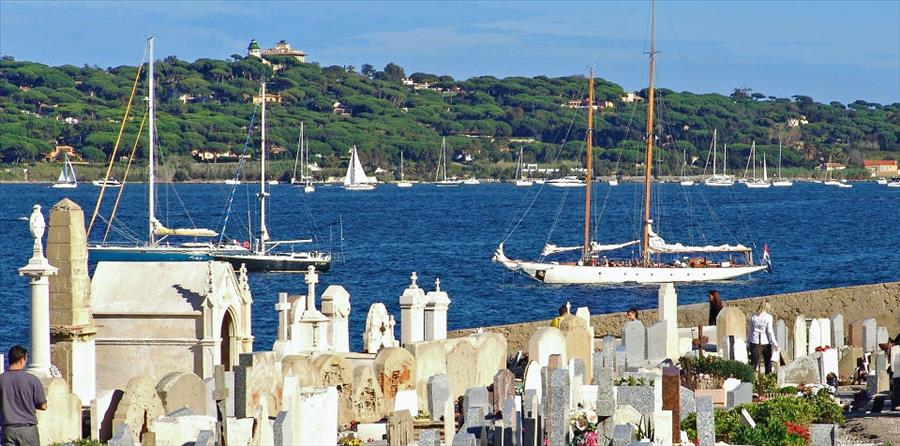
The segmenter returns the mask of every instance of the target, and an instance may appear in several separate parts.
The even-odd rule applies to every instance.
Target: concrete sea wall
[[[876,318],[878,325],[887,327],[891,337],[895,337],[900,329],[900,282],[884,283],[807,291],[725,301],[725,306],[735,306],[748,314],[756,311],[763,300],[769,300],[774,319],[785,319],[789,327],[793,326],[792,322],[797,315],[802,314],[807,317],[829,317],[838,313],[843,314],[846,325],[857,319]],[[549,325],[550,319],[513,324],[485,327],[484,331],[499,332],[506,336],[509,353],[519,350],[527,350],[528,337],[539,327]],[[625,317],[623,312],[595,315],[591,318],[596,338],[608,335],[620,336]],[[708,303],[678,306],[678,326],[683,327],[705,325],[708,320]],[[639,318],[647,324],[657,319],[656,309],[639,310]],[[465,336],[474,332],[477,328],[450,331],[449,337]]]

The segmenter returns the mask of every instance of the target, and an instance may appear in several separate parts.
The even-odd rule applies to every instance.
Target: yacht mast
[[[594,86],[593,69],[591,68],[589,74],[588,120],[586,143],[586,176],[584,230],[584,242],[582,252],[582,260],[584,264],[589,264],[591,256],[590,235],[590,219],[591,209],[592,149],[593,117],[594,91]]]
[[[269,239],[266,223],[266,200],[268,196],[266,188],[266,172],[265,168],[266,144],[266,95],[265,82],[263,81],[261,88],[261,138],[260,161],[260,191],[258,195],[260,204],[260,230],[257,251],[259,253],[264,253],[266,249],[266,243]]]
[[[154,170],[155,156],[155,89],[154,85],[155,81],[154,68],[154,37],[148,37],[149,54],[148,75],[149,88],[148,131],[149,140],[148,171],[148,245],[155,245],[154,225],[155,215],[155,174]]]
[[[650,226],[652,222],[650,218],[651,192],[651,180],[653,143],[654,91],[655,49],[655,1],[651,3],[651,18],[650,61],[649,87],[648,100],[648,115],[646,133],[646,139],[647,147],[645,165],[644,204],[644,215],[641,256],[642,258],[642,265],[646,267],[650,266],[649,236]]]

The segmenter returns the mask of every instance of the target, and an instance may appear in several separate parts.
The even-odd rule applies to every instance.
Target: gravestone
[[[481,407],[471,407],[465,414],[464,423],[459,433],[468,433],[473,434],[481,446],[487,446],[487,432],[485,424],[485,413]]]
[[[297,393],[289,410],[292,426],[291,430],[293,439],[295,445],[305,445],[312,446],[337,443],[338,421],[338,393],[335,387],[302,387]]]
[[[544,445],[542,437],[543,427],[541,424],[541,418],[536,415],[535,417],[525,417],[522,421],[522,428],[523,446],[542,446]]]
[[[440,432],[436,429],[425,429],[420,431],[419,430],[418,446],[441,446],[440,437]]]
[[[680,419],[683,421],[689,414],[697,412],[696,405],[695,396],[693,391],[685,387],[681,386],[680,389]]]
[[[417,275],[414,271],[410,278],[411,283],[404,291],[399,300],[399,305],[401,313],[401,346],[410,343],[423,341],[425,333],[425,325],[424,312],[427,301],[424,290],[418,287],[417,282]]]
[[[425,340],[427,341],[447,339],[447,314],[451,301],[447,293],[440,288],[440,279],[436,277],[435,284],[435,290],[431,291],[426,294],[426,303],[424,312],[425,318]]]
[[[405,390],[397,393],[395,397],[393,411],[395,412],[404,410],[408,410],[411,414],[418,413],[418,402],[417,395],[415,390]]]
[[[638,320],[625,322],[623,329],[623,343],[625,350],[625,359],[626,365],[630,367],[636,365],[643,364],[646,360],[646,330],[643,323]]]
[[[40,439],[46,444],[69,441],[74,438],[80,438],[82,431],[82,404],[77,395],[69,391],[69,386],[63,378],[54,377],[41,379],[48,409],[36,411],[37,423]]]
[[[415,390],[416,374],[416,364],[415,359],[405,348],[393,347],[388,347],[379,351],[375,358],[374,365],[375,375],[381,389],[387,407],[393,407],[393,401],[397,392],[404,390]]]
[[[363,423],[368,423],[377,421],[383,418],[384,414],[391,409],[386,406],[380,384],[375,374],[373,365],[367,364],[362,364],[355,367],[353,371],[353,390],[349,402],[350,410],[354,420]]]
[[[479,444],[477,439],[475,435],[470,433],[459,433],[455,435],[451,446],[476,446]]]
[[[820,377],[824,382],[829,374],[832,373],[839,377],[839,367],[838,350],[834,349],[828,349],[823,351],[820,359],[821,363],[820,372]]]
[[[411,415],[409,411],[405,410],[395,411],[390,414],[388,418],[387,429],[387,441],[389,446],[408,446],[414,444],[413,429],[413,423]]]
[[[808,333],[805,316],[801,314],[796,317],[794,322],[793,341],[793,352],[792,359],[795,360],[800,357],[808,355],[807,338]]]
[[[877,343],[877,321],[873,318],[863,320],[862,333],[862,339],[864,351],[868,353],[874,351],[878,348]]]
[[[809,428],[812,446],[834,446],[837,444],[838,428],[837,424],[810,424]]]
[[[647,360],[652,363],[658,363],[667,357],[667,326],[665,322],[661,321],[646,328],[645,347]]]
[[[207,403],[206,386],[203,381],[196,375],[190,372],[173,372],[163,377],[159,382],[156,387],[157,392],[162,402],[166,413],[171,413],[182,408],[189,408],[194,414],[201,415],[207,414]]]
[[[831,319],[829,318],[819,318],[816,320],[820,326],[821,346],[825,347],[828,346],[832,346],[831,334],[832,336]]]
[[[654,437],[663,444],[668,444],[670,439],[674,439],[672,444],[676,444],[680,439],[680,422],[676,422],[677,418],[673,416],[672,412],[668,410],[654,411],[648,418],[651,422],[654,429]]]
[[[313,358],[314,386],[328,387],[332,386],[338,389],[338,402],[339,424],[345,424],[355,419],[351,406],[354,390],[353,371],[349,363],[342,355],[332,354],[321,354]]]
[[[550,371],[548,383],[549,384],[547,408],[547,432],[549,444],[553,445],[564,444],[568,430],[570,401],[571,392],[570,387],[569,375],[567,370],[558,368]]]
[[[571,393],[570,400],[570,404],[574,407],[582,401],[582,389],[584,385],[584,365],[580,358],[574,358],[569,360],[568,368],[567,368],[569,375]]]
[[[454,345],[446,356],[447,372],[451,398],[456,398],[464,394],[465,390],[477,383],[477,373],[473,365],[477,357],[477,353],[473,344],[464,340],[460,340]]]
[[[857,366],[857,360],[863,357],[864,353],[862,347],[852,346],[849,345],[842,348],[840,351],[841,352],[838,366],[839,371],[839,375],[848,378],[852,375]]]
[[[216,440],[214,432],[209,430],[202,430],[198,435],[194,443],[194,446],[216,446]],[[283,446],[280,444],[276,444],[276,446]]]
[[[529,337],[528,346],[528,356],[531,360],[536,361],[542,366],[547,366],[551,354],[561,354],[564,360],[567,352],[566,338],[563,333],[558,329],[554,327],[540,327]]]
[[[882,344],[887,343],[889,339],[889,335],[886,327],[878,326],[876,334],[876,344]]]
[[[497,372],[493,379],[493,389],[492,400],[494,414],[502,409],[505,401],[510,398],[514,398],[515,394],[515,378],[512,372],[507,369],[502,369]]]
[[[886,392],[889,391],[890,385],[890,377],[887,372],[887,358],[883,351],[878,351],[872,359],[870,367],[873,371],[870,375],[876,377],[876,393]]]
[[[369,353],[376,353],[383,348],[392,347],[399,347],[399,341],[396,340],[394,333],[395,321],[393,316],[388,313],[384,304],[379,301],[370,305],[367,315],[366,322],[366,326],[363,336],[363,351]]]
[[[534,418],[538,417],[539,413],[539,397],[534,389],[526,389],[523,394],[522,401],[522,413],[523,417]]]
[[[656,436],[666,442],[670,439],[672,443],[678,443],[680,439],[681,405],[680,396],[681,398],[680,369],[676,367],[665,367],[662,371],[662,410],[670,412],[669,429],[670,433],[670,437],[660,435]],[[661,426],[657,425],[658,433]]]
[[[530,361],[525,371],[523,389],[526,390],[535,390],[538,396],[543,396],[543,389],[541,377],[541,365],[536,361]]]
[[[515,399],[509,398],[504,401],[502,413],[503,417],[502,446],[521,446],[522,442],[522,434],[521,417],[516,407]],[[497,440],[495,436],[495,444],[497,444]]]
[[[463,399],[462,407],[463,413],[468,414],[471,408],[481,408],[483,414],[490,413],[491,406],[488,389],[484,387],[474,387],[466,390]]]
[[[239,357],[239,365],[234,368],[235,378],[234,398],[235,406],[234,414],[238,418],[252,418],[256,412],[261,400],[265,399],[270,412],[269,416],[276,417],[278,408],[281,407],[281,401],[283,380],[281,367],[276,364],[275,352],[256,352],[252,353],[242,353]]]
[[[726,408],[733,408],[742,404],[748,404],[752,402],[753,391],[753,387],[752,383],[742,382],[733,389],[727,392],[726,397]]]
[[[735,337],[733,340],[732,351],[733,359],[740,362],[747,364],[749,361],[748,348],[745,340],[741,338]]]
[[[819,368],[816,360],[810,356],[804,356],[795,359],[788,365],[780,367],[778,371],[780,382],[787,384],[801,384],[803,383],[810,384],[820,383]]]
[[[431,417],[432,421],[439,421],[445,404],[449,399],[449,383],[446,375],[442,374],[430,376],[427,384],[428,398],[428,410]]]
[[[821,327],[817,319],[812,319],[809,324],[809,328],[807,342],[807,354],[811,354],[816,351],[816,347],[820,347],[823,345],[821,333]]]
[[[445,444],[453,444],[454,438],[456,432],[455,409],[455,405],[453,401],[448,399],[445,404],[443,410],[443,432]]]
[[[275,446],[289,446],[293,444],[292,426],[289,412],[281,410],[275,418],[273,426],[273,434]]]
[[[785,357],[786,359],[790,360],[791,356],[791,350],[787,341],[788,337],[788,332],[786,324],[784,320],[778,319],[775,324],[774,329],[776,340],[781,352]],[[772,359],[777,360],[777,357]]]
[[[666,328],[666,358],[677,360],[680,355],[678,347],[678,300],[674,285],[671,283],[665,283],[660,286],[658,293],[658,315],[660,322],[663,322]]]
[[[864,320],[854,320],[849,323],[849,330],[848,345],[859,347],[864,347],[863,336],[863,330]]]
[[[655,409],[654,387],[649,385],[637,386],[620,385],[616,387],[617,401],[617,405],[630,405],[643,416],[649,416]]]
[[[701,396],[696,399],[697,415],[696,422],[698,441],[698,446],[714,446],[715,442],[715,426],[713,412],[713,405],[711,396]]]
[[[327,329],[328,344],[335,352],[349,352],[349,314],[351,310],[350,295],[345,288],[339,285],[331,285],[326,288],[321,297],[321,311],[329,321]]]
[[[125,423],[122,423],[115,426],[112,435],[107,444],[109,446],[136,446],[141,443],[135,441],[135,437],[129,425]]]
[[[635,427],[630,424],[618,424],[613,429],[612,441],[611,446],[630,446],[635,441],[636,437]]]
[[[836,314],[831,317],[831,335],[832,347],[837,349],[844,347],[845,343],[844,330],[844,318],[842,314]]]
[[[717,347],[721,349],[728,336],[733,336],[741,338],[745,338],[747,333],[747,318],[743,311],[736,307],[732,306],[726,306],[721,310],[717,316],[716,321]]]
[[[155,388],[155,383],[146,377],[137,377],[130,379],[118,404],[111,424],[114,428],[120,424],[127,424],[133,436],[134,444],[141,443],[140,434],[149,431],[149,421],[164,415],[164,408]]]
[[[615,410],[616,404],[614,393],[613,378],[613,367],[596,367],[594,370],[594,382],[597,387],[597,399],[595,409],[598,416],[608,417],[613,415]]]
[[[578,317],[569,317],[560,323],[560,328],[566,338],[566,360],[579,359],[583,362],[585,370],[583,377],[590,379],[592,375],[592,354],[594,347],[592,334],[584,320]]]

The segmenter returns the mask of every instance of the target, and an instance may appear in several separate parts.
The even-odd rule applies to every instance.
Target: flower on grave
[[[785,422],[785,427],[788,435],[795,435],[800,437],[807,441],[811,441],[811,435],[809,429],[803,425],[791,422]]]

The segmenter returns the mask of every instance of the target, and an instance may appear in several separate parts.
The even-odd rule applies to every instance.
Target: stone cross
[[[226,420],[227,412],[227,399],[229,391],[225,385],[224,368],[222,365],[215,365],[214,380],[215,385],[213,393],[213,398],[216,402],[217,412],[217,420],[218,442],[218,446],[224,446],[228,444],[227,437],[227,424]]]
[[[410,288],[418,288],[417,283],[417,274],[416,272],[412,272],[410,277],[411,283],[409,287]]]
[[[29,280],[31,299],[31,363],[28,368],[29,372],[39,377],[51,377],[50,340],[50,299],[49,276],[57,274],[58,269],[50,264],[44,255],[43,250],[42,239],[46,225],[40,210],[40,205],[35,204],[29,221],[31,234],[34,238],[33,254],[26,265],[18,270],[20,276],[29,276]]]
[[[315,287],[318,282],[318,276],[313,265],[308,266],[308,271],[305,278],[305,282],[308,286],[306,309],[309,310],[315,310]]]
[[[440,287],[440,283],[441,283],[439,278],[436,278],[435,281],[435,290],[436,292],[440,292],[441,291]]]
[[[289,316],[292,305],[287,301],[287,292],[281,292],[278,297],[279,299],[275,305],[275,309],[278,313],[279,317],[277,340],[287,340],[288,336],[288,330],[290,322]]]

